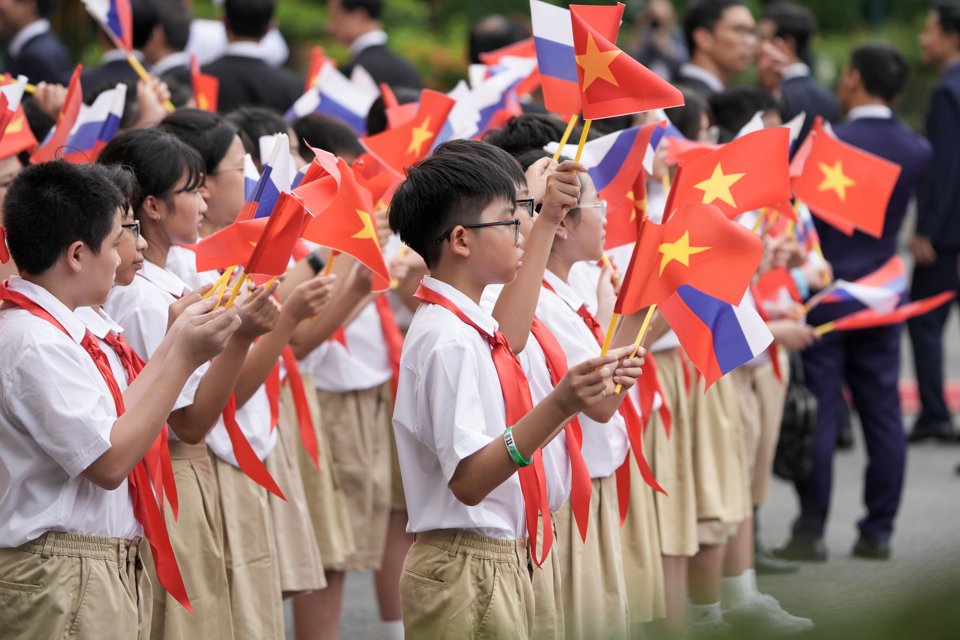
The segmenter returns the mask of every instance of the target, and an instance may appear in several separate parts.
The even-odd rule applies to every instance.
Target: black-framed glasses
[[[525,198],[521,199],[517,199],[515,202],[516,209],[519,211],[522,210],[532,219],[535,215],[535,202],[533,198]]]
[[[517,218],[512,218],[493,222],[456,225],[466,229],[478,229],[499,226],[513,226],[514,236],[514,244],[519,243],[520,229],[520,220]],[[448,240],[454,229],[450,229],[442,234],[437,240],[435,244],[441,244],[444,240]]]
[[[137,220],[133,222],[121,224],[122,229],[129,229],[134,239],[138,240],[140,236],[140,221]]]

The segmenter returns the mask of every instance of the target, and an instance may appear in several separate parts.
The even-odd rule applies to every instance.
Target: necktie
[[[143,528],[144,534],[151,546],[159,581],[169,593],[188,610],[192,610],[163,517],[150,485],[150,479],[142,460],[130,472],[128,479],[134,515]],[[114,401],[118,417],[124,414],[123,397],[106,356],[100,348],[92,334],[86,332],[80,344],[91,358],[107,386]],[[0,300],[19,307],[50,323],[68,335],[66,329],[49,313],[28,297],[10,289],[5,281],[0,289]]]
[[[533,408],[528,381],[516,356],[510,348],[505,336],[497,330],[492,335],[470,320],[462,310],[445,297],[421,284],[414,296],[421,302],[438,305],[453,313],[458,319],[477,331],[491,345],[491,355],[499,380],[505,404],[507,426],[513,426]],[[532,456],[532,464],[517,470],[524,500],[527,526],[533,560],[540,567],[548,554],[553,542],[553,533],[541,450],[537,449]],[[544,535],[541,555],[537,555],[537,535],[538,514],[542,518]]]

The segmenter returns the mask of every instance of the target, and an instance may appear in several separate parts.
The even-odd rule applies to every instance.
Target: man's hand
[[[932,265],[936,260],[937,254],[930,239],[921,235],[915,235],[910,241],[910,250],[916,262],[922,265]]]

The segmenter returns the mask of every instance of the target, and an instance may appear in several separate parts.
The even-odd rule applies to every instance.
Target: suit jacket
[[[218,104],[219,110],[224,113],[243,106],[259,106],[271,108],[284,114],[303,93],[304,83],[300,77],[286,68],[273,68],[260,59],[247,56],[227,54],[203,68],[203,72],[217,77],[220,81]]]
[[[933,92],[926,120],[926,134],[933,146],[933,161],[930,179],[919,200],[917,233],[930,239],[937,250],[951,252],[960,252],[960,144],[960,64],[955,64],[946,70]]]
[[[422,86],[422,81],[419,73],[411,63],[401,57],[386,45],[374,45],[364,49],[343,67],[342,71],[348,78],[356,65],[362,66],[371,76],[376,83],[385,83],[392,87],[406,87],[420,90]]]
[[[34,37],[26,42],[17,56],[12,56],[8,61],[6,69],[12,76],[25,75],[34,84],[41,82],[68,84],[73,68],[73,64],[66,49],[54,33],[48,31]]]
[[[833,123],[839,122],[841,117],[840,110],[835,96],[809,75],[790,78],[781,85],[782,101],[781,114],[785,122],[795,117],[802,112],[806,113],[806,118],[797,143],[799,145],[807,135],[816,116],[820,116],[826,121]]]
[[[716,90],[700,78],[685,74],[682,66],[672,78],[672,83],[682,88],[688,89],[698,94],[706,100],[709,100],[711,96],[715,94]]]
[[[136,91],[136,87],[139,77],[128,62],[124,60],[112,60],[104,63],[99,66],[84,70],[81,75],[81,85],[83,89],[84,101],[89,105],[98,94],[105,90],[114,88],[119,82],[127,85],[128,94]]]

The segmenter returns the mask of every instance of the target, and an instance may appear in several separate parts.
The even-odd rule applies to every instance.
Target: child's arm
[[[202,364],[222,351],[227,341],[241,323],[237,312],[232,310],[209,311],[213,305],[212,301],[202,301],[187,310],[178,325],[177,339],[161,366],[151,363],[144,369],[146,378],[138,377],[131,386],[133,393],[124,395],[126,410],[115,422],[110,433],[110,448],[85,469],[81,475],[100,487],[109,490],[117,488],[141,459],[155,440],[189,377]]]
[[[540,215],[535,220],[529,237],[524,242],[523,263],[515,279],[503,288],[492,313],[515,353],[522,351],[529,336],[530,328],[537,304],[544,272],[557,229],[569,210],[577,206],[580,195],[580,183],[575,171],[587,171],[583,165],[569,160],[560,165],[548,178]]]
[[[630,354],[630,347],[610,351],[607,355],[588,360],[570,368],[556,388],[513,426],[514,441],[521,454],[526,458],[553,438],[574,415],[612,394],[613,385],[627,381],[624,373],[629,367],[620,366],[619,361]],[[502,439],[498,437],[487,445],[460,461],[448,485],[459,501],[471,506],[476,505],[517,471],[517,467],[511,458]]]

